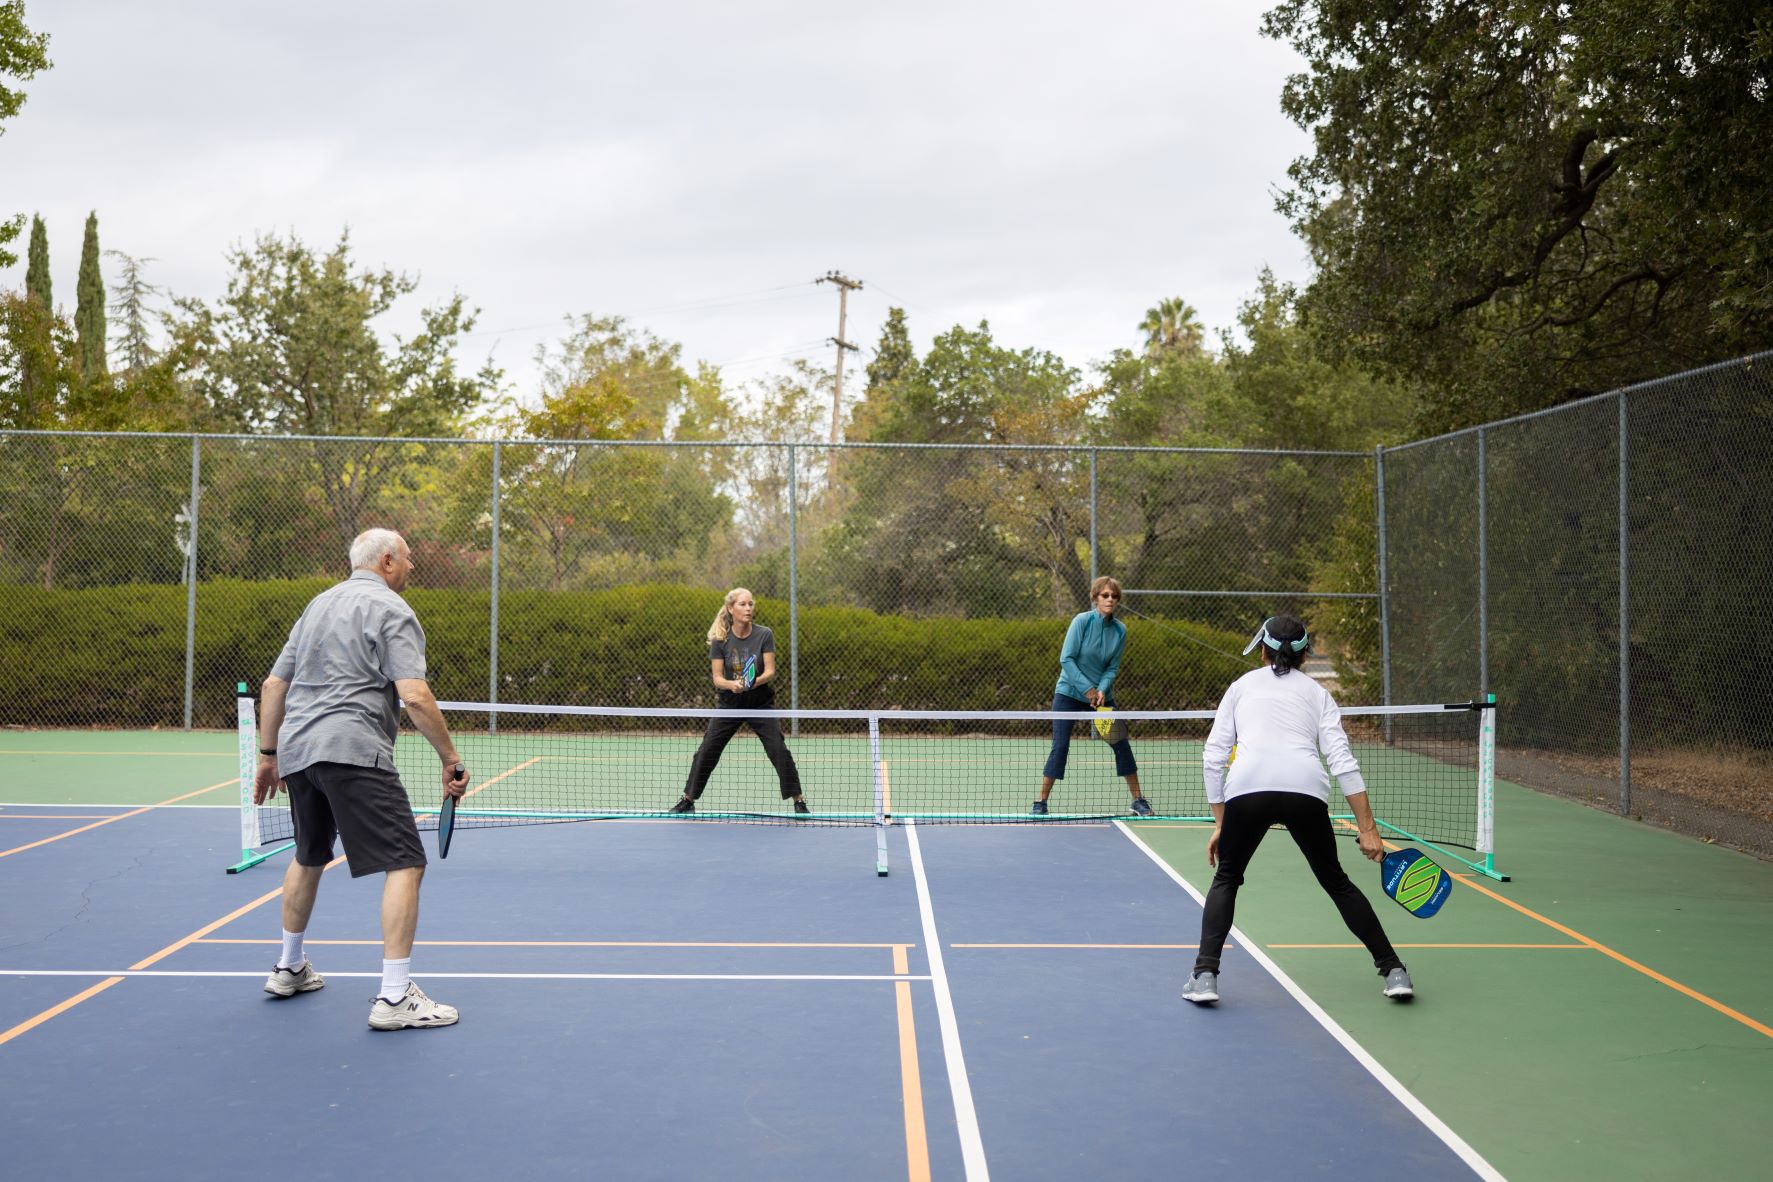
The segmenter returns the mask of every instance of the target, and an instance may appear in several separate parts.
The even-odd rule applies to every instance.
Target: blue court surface
[[[326,873],[307,948],[327,988],[282,1001],[260,991],[277,951],[282,856],[251,872],[225,876],[236,821],[224,808],[152,808],[59,840],[33,844],[129,808],[9,806],[0,866],[0,1140],[6,1177],[323,1178],[1133,1179],[1464,1178],[1494,1175],[1268,967],[1234,940],[1224,963],[1236,1000],[1204,1011],[1180,1000],[1201,918],[1197,899],[1121,825],[893,827],[890,877],[876,877],[871,830],[664,822],[601,823],[466,832],[427,875],[413,974],[431,995],[462,1010],[455,1028],[377,1034],[364,1025],[380,972],[379,875],[351,881],[342,865]]]

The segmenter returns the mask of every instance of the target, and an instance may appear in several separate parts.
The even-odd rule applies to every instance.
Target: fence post
[[[191,471],[188,532],[185,562],[185,577],[187,592],[186,648],[183,727],[187,732],[193,728],[194,686],[194,658],[197,566],[196,562],[198,531],[198,505],[200,489],[200,465],[201,437],[193,433],[191,440]]]
[[[1620,815],[1629,815],[1631,804],[1630,759],[1630,665],[1629,642],[1630,610],[1629,581],[1629,487],[1628,398],[1622,390],[1618,396],[1618,614],[1620,809]]]
[[[501,508],[502,444],[495,440],[492,446],[491,504],[490,509],[491,531],[490,631],[489,644],[489,703],[498,704],[498,693],[500,550],[501,535],[500,512]],[[493,712],[488,715],[489,733],[497,733],[497,713]]]
[[[1391,676],[1391,662],[1389,638],[1389,599],[1384,461],[1384,447],[1380,445],[1375,447],[1375,485],[1376,497],[1378,584],[1382,670],[1382,693],[1384,705],[1392,705]],[[1387,741],[1389,741],[1390,716],[1387,716]]]
[[[1477,518],[1478,542],[1478,608],[1479,701],[1486,700],[1490,690],[1488,662],[1488,638],[1489,634],[1487,564],[1487,443],[1486,430],[1480,426],[1477,432]]]
[[[797,500],[797,446],[791,443],[787,445],[788,454],[789,528],[789,618],[790,710],[799,709],[797,557],[798,541]],[[791,733],[798,735],[799,719],[791,719]]]
[[[1089,543],[1091,584],[1098,576],[1098,514],[1097,449],[1092,447],[1089,454],[1090,464],[1090,526]]]

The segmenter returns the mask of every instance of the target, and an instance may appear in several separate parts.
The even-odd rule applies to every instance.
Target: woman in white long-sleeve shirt
[[[1217,1001],[1221,953],[1233,922],[1236,896],[1248,864],[1270,826],[1286,826],[1320,885],[1336,905],[1345,924],[1370,952],[1388,998],[1407,999],[1414,988],[1369,901],[1341,869],[1328,810],[1329,784],[1325,763],[1356,817],[1360,852],[1372,861],[1382,860],[1384,849],[1334,698],[1311,678],[1297,671],[1311,647],[1305,625],[1291,616],[1268,618],[1244,652],[1260,646],[1263,665],[1233,682],[1222,699],[1203,752],[1204,785],[1216,823],[1207,848],[1209,864],[1217,867],[1205,904],[1197,960],[1183,998],[1202,1004]]]

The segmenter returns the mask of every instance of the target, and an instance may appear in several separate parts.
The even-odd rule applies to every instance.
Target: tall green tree
[[[1282,109],[1313,136],[1314,151],[1295,162],[1279,204],[1309,245],[1318,268],[1304,307],[1318,334],[1366,362],[1426,384],[1433,392],[1418,414],[1418,431],[1461,426],[1773,345],[1773,109],[1773,32],[1765,5],[1728,0],[1622,0],[1581,5],[1535,0],[1352,4],[1315,0],[1284,0],[1265,17],[1264,32],[1295,47],[1308,65],[1283,90]]]
[[[17,394],[11,399],[17,415],[46,426],[58,417],[65,402],[64,375],[61,371],[60,353],[52,336],[58,325],[53,303],[46,228],[40,216],[33,215],[28,251],[24,307],[12,309],[6,318],[5,331],[11,367],[17,384]]]
[[[889,309],[874,356],[866,366],[867,381],[866,389],[871,390],[900,380],[909,375],[918,361],[909,334],[905,309],[896,306]]]
[[[124,370],[141,369],[152,363],[156,355],[149,319],[154,313],[151,301],[163,294],[163,289],[146,281],[143,274],[146,264],[156,260],[149,258],[139,259],[119,250],[107,250],[105,254],[118,260],[121,276],[111,288],[110,312],[115,316],[120,332],[117,344]]]
[[[588,314],[569,320],[569,333],[558,345],[539,348],[536,357],[542,373],[541,392],[543,403],[597,399],[600,417],[589,415],[583,405],[557,424],[573,433],[561,435],[545,413],[528,425],[545,438],[708,439],[723,431],[726,409],[717,373],[703,368],[693,375],[684,366],[681,346],[629,325],[620,317],[599,317]]]
[[[47,34],[33,32],[26,24],[23,0],[0,0],[0,135],[4,135],[4,123],[18,113],[25,101],[25,94],[18,84],[28,81],[51,66],[47,53],[49,38]],[[23,215],[19,214],[0,223],[0,268],[12,266],[18,260],[6,247],[16,238],[23,225]]]
[[[80,373],[89,381],[103,378],[107,372],[106,294],[99,260],[100,256],[97,219],[95,211],[90,213],[86,223],[77,286],[77,300],[75,318]]]
[[[33,215],[29,242],[25,290],[28,297],[36,300],[46,309],[53,313],[54,306],[46,227],[40,215]]]
[[[600,588],[653,579],[693,579],[714,531],[730,518],[730,503],[716,487],[732,468],[728,453],[694,444],[720,436],[728,419],[717,372],[702,366],[692,375],[681,363],[681,347],[626,325],[621,318],[586,315],[570,321],[565,340],[537,351],[543,377],[538,406],[520,409],[502,425],[510,432],[548,442],[506,449],[501,479],[501,506],[513,585],[555,590]],[[681,443],[677,447],[636,446],[635,441]]]
[[[362,528],[361,519],[397,472],[404,480],[415,471],[398,439],[452,434],[468,410],[496,387],[500,375],[490,365],[473,374],[460,373],[453,352],[475,319],[460,295],[419,312],[417,330],[410,335],[390,333],[385,344],[378,325],[416,286],[416,279],[388,270],[358,269],[346,233],[323,255],[294,237],[263,236],[228,256],[232,270],[225,293],[213,308],[195,300],[179,301],[178,347],[190,354],[190,384],[210,424],[237,431],[371,437],[359,444],[315,444],[306,478],[318,485],[340,537],[347,542]]]
[[[0,426],[18,429],[51,429],[61,424],[72,391],[72,367],[63,362],[68,353],[65,327],[39,299],[14,292],[0,292]]]
[[[857,452],[845,474],[855,498],[824,541],[834,574],[852,599],[880,611],[980,615],[1010,614],[1079,600],[1089,577],[1078,552],[1088,529],[1087,466],[1074,450],[979,451],[936,449]],[[870,390],[865,405],[865,441],[934,444],[1076,445],[1087,431],[1080,376],[1059,358],[1040,349],[1009,350],[994,340],[988,323],[973,329],[957,327],[937,337],[921,361]]]

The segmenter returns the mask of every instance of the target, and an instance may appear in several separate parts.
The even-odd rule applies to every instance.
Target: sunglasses
[[[1106,591],[1099,594],[1097,598],[1118,600],[1122,598],[1119,593]]]

